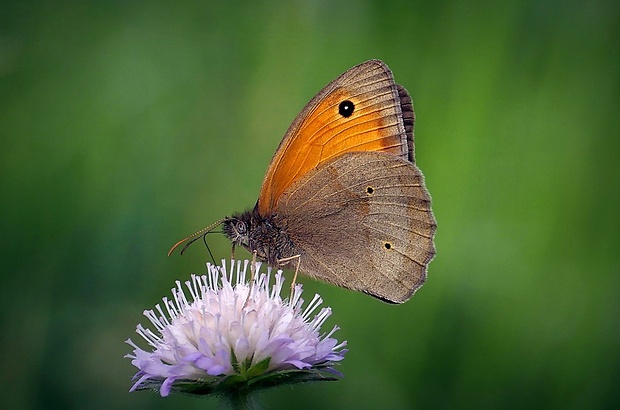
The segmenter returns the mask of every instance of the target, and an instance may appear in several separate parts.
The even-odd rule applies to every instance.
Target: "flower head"
[[[334,380],[341,374],[333,369],[333,365],[344,358],[346,341],[341,343],[331,337],[338,327],[334,327],[330,332],[321,334],[320,327],[331,314],[331,308],[323,308],[313,315],[323,301],[317,294],[304,309],[301,284],[296,285],[290,300],[281,298],[280,294],[284,280],[281,270],[274,275],[275,282],[271,288],[271,268],[264,274],[259,274],[260,264],[256,265],[254,280],[248,283],[245,278],[249,262],[232,261],[227,272],[224,261],[221,268],[207,263],[207,275],[192,275],[191,280],[185,282],[189,299],[178,280],[176,288],[172,289],[173,299],[163,298],[163,308],[158,304],[154,309],[143,312],[153,325],[155,332],[138,324],[136,331],[154,349],[149,352],[137,346],[131,339],[126,340],[134,349],[132,354],[126,355],[139,370],[134,377],[135,382],[130,391],[152,388],[157,388],[162,396],[167,396],[171,390],[199,394],[217,393],[231,395],[238,391],[250,391],[279,384],[316,380]]]

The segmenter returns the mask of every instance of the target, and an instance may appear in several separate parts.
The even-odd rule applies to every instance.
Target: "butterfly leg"
[[[250,267],[251,272],[250,285],[251,287],[253,283],[256,273],[256,262],[257,252],[253,250],[252,255],[252,259]],[[252,292],[248,292],[248,294],[244,303],[243,308],[244,310],[247,306]]]
[[[295,272],[291,285],[291,293],[290,300],[294,299],[293,298],[294,291],[298,274],[299,273],[300,265],[301,260],[300,255],[296,255],[297,261]]]
[[[278,264],[283,264],[291,261],[295,259],[297,260],[295,271],[291,285],[291,293],[290,300],[292,300],[297,278],[299,272],[301,259],[301,256],[302,255],[298,254],[293,256],[284,258],[278,260]]]
[[[254,281],[256,270],[257,251],[255,250],[253,251],[252,252],[251,271],[251,277],[250,281],[251,283]]]

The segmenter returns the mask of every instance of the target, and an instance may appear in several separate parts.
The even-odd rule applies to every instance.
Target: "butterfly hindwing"
[[[276,212],[278,224],[294,244],[300,256],[300,271],[311,277],[343,287],[364,292],[392,303],[401,303],[409,299],[425,280],[427,267],[435,252],[433,238],[436,225],[430,206],[430,197],[424,185],[422,174],[416,166],[404,159],[386,153],[362,152],[344,154],[322,164],[289,187],[283,194]]]

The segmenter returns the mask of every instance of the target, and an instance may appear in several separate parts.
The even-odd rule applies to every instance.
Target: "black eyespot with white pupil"
[[[350,100],[344,100],[346,101],[342,101],[339,105],[339,114],[344,117],[346,118],[350,117],[353,113],[355,106]]]

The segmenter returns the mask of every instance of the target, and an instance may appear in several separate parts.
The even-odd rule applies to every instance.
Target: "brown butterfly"
[[[414,113],[411,99],[405,88],[395,83],[390,69],[380,60],[370,60],[348,70],[325,87],[310,101],[293,122],[276,151],[265,176],[257,203],[252,210],[233,214],[177,243],[170,252],[184,242],[204,234],[220,224],[233,245],[241,245],[271,266],[292,268],[310,277],[342,287],[363,292],[390,303],[406,302],[424,282],[427,276],[427,268],[435,253],[434,238],[436,223],[431,210],[431,198],[424,184],[423,175],[414,163]]]

